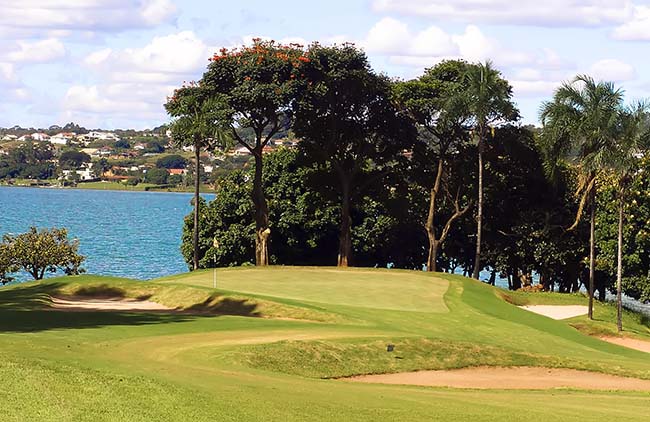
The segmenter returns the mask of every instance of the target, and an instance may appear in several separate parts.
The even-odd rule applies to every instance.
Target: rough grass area
[[[378,339],[370,342],[354,341],[343,342],[323,341],[304,342],[288,341],[269,344],[250,346],[242,349],[236,359],[256,368],[315,378],[337,378],[358,375],[406,372],[421,370],[454,369],[476,366],[537,366],[541,364],[547,367],[567,367],[584,368],[584,364],[577,360],[563,360],[540,354],[517,352],[498,347],[463,343],[452,343],[435,339],[415,338]],[[391,352],[387,351],[387,344],[392,344],[395,349]]]

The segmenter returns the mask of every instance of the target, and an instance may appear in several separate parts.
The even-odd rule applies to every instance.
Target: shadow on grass
[[[259,312],[256,312],[257,304],[246,299],[236,299],[218,295],[219,294],[213,294],[204,301],[204,302],[196,304],[185,309],[184,312],[193,313],[225,315],[247,316],[254,317],[260,317],[263,315]]]
[[[53,282],[44,282],[0,291],[0,332],[35,332],[59,329],[97,328],[114,325],[128,325],[132,326],[184,322],[222,315],[233,315],[259,317],[259,313],[255,312],[256,304],[241,300],[212,296],[204,302],[183,310],[155,311],[109,311],[77,310],[73,312],[51,308],[51,296],[59,295],[59,288],[64,284]],[[112,290],[102,287],[86,291],[85,297],[104,297],[108,294],[115,297],[124,297],[124,291],[118,296]]]

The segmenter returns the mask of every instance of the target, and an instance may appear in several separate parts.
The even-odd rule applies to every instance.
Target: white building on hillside
[[[48,141],[49,141],[50,137],[50,136],[44,133],[37,132],[39,133],[32,133],[31,136],[32,140],[41,142]]]

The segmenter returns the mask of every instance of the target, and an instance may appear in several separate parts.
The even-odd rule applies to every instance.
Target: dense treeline
[[[373,71],[362,51],[351,45],[328,47],[314,44],[307,48],[257,40],[252,45],[215,54],[202,80],[179,88],[165,106],[175,120],[170,124],[178,142],[209,149],[235,142],[248,148],[253,156],[251,167],[226,175],[220,182],[215,201],[196,201],[194,217],[186,220],[182,251],[194,268],[246,264],[391,266],[466,273],[475,277],[487,269],[489,283],[499,276],[506,278],[512,290],[531,284],[535,275],[544,289],[575,293],[583,285],[603,296],[614,285],[615,275],[624,267],[624,291],[635,298],[649,299],[650,258],[645,247],[650,235],[645,228],[650,222],[644,155],[648,121],[645,105],[624,106],[622,92],[611,84],[596,82],[585,75],[563,85],[542,109],[543,129],[521,126],[510,85],[490,63],[442,62],[412,81],[395,81]],[[297,149],[262,155],[265,144],[280,131],[291,130],[300,141]],[[625,261],[616,257],[624,247]],[[197,124],[187,125],[191,116]]]

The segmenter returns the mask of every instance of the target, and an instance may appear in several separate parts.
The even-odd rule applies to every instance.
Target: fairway
[[[212,271],[203,271],[144,282],[93,276],[66,277],[0,288],[0,387],[5,392],[0,404],[3,420],[164,421],[256,420],[285,421],[376,420],[569,421],[614,419],[646,421],[650,392],[642,388],[650,379],[650,361],[645,353],[610,344],[576,330],[574,326],[599,334],[614,326],[610,307],[598,304],[595,314],[603,318],[591,323],[581,316],[560,322],[523,310],[503,299],[504,291],[458,276],[391,270],[276,267],[267,269],[243,268],[218,271],[218,290],[212,290]],[[373,374],[395,374],[426,370],[433,371],[477,368],[529,367],[587,371],[597,380],[620,376],[641,379],[627,391],[594,391],[586,384],[556,390],[551,383],[538,390],[510,390],[500,387],[463,384],[463,388],[354,383],[337,378]],[[100,312],[60,309],[52,296],[92,302],[161,303],[156,313],[130,311]],[[508,301],[519,304],[583,304],[584,298],[508,293]],[[648,322],[626,313],[627,334],[640,340],[649,338]],[[387,352],[387,344],[394,344],[393,352]]]

